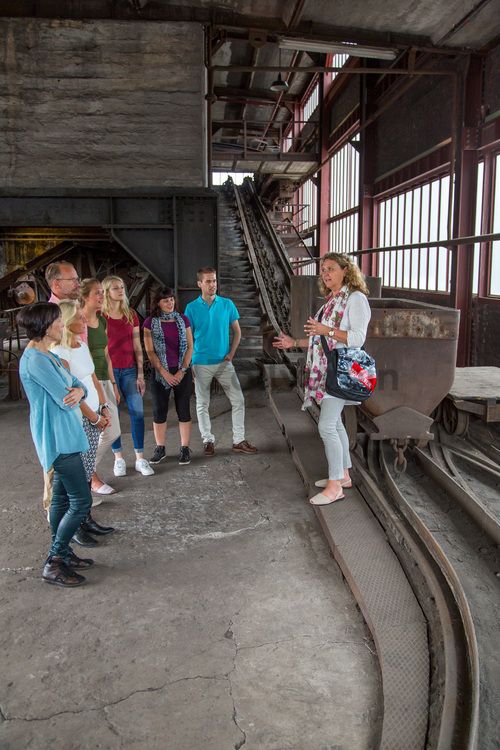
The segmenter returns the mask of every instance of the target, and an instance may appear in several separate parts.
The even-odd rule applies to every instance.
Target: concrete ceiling
[[[270,92],[269,87],[277,75],[279,37],[285,35],[331,41],[344,41],[399,49],[402,55],[411,47],[437,52],[451,54],[482,50],[500,41],[500,0],[361,0],[0,0],[0,15],[71,18],[112,18],[121,20],[192,21],[209,26],[213,52],[211,65],[228,66],[227,70],[213,71],[211,109],[214,163],[225,169],[230,162],[245,169],[252,159],[261,165],[260,171],[272,172],[276,138],[290,117],[294,101],[302,98],[313,77],[308,68],[325,65],[325,55],[282,51],[280,63],[283,67],[294,66],[299,70],[282,74],[290,86],[285,95]],[[314,154],[303,155],[302,161],[289,159],[286,166],[275,164],[274,172],[303,180],[304,170],[314,171]],[[242,155],[243,131],[247,135],[245,153]],[[272,159],[263,163],[270,152]],[[247,70],[232,69],[235,65]]]

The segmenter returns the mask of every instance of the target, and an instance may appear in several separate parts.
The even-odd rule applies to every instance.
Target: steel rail
[[[466,489],[457,481],[429,455],[422,448],[414,447],[412,451],[424,472],[434,480],[445,492],[453,497],[481,530],[485,532],[494,543],[500,545],[500,526],[497,518],[476,496]]]
[[[354,467],[361,480],[361,493],[392,540],[392,545],[413,585],[417,597],[429,623],[430,637],[436,663],[431,687],[439,692],[439,705],[432,704],[434,712],[439,714],[439,718],[433,717],[439,726],[435,733],[435,746],[441,750],[455,750],[457,737],[463,730],[463,712],[464,696],[467,691],[467,666],[462,655],[467,651],[467,640],[461,624],[460,611],[442,568],[426,548],[412,520],[401,510],[403,499],[392,481],[386,482],[387,492],[383,491],[385,476],[377,461],[377,454],[381,446],[370,440],[368,452],[368,468],[353,452],[352,457]],[[424,588],[415,579],[415,565],[423,578]],[[430,611],[434,605],[440,627],[434,625],[436,618],[434,612]],[[473,745],[467,747],[472,750]]]
[[[356,451],[351,453],[353,467],[362,481],[356,485],[369,506],[384,528],[413,588],[427,619],[433,648],[432,657],[434,667],[431,687],[438,696],[438,706],[434,701],[429,708],[429,746],[445,750],[477,750],[479,698],[479,658],[474,623],[468,601],[459,578],[442,547],[405,498],[391,475],[392,449],[376,441],[368,441],[366,464]],[[431,713],[432,720],[439,725],[431,738]],[[319,409],[308,410],[314,419],[318,421]],[[384,450],[390,451],[390,457],[384,456]],[[416,570],[422,577],[418,580]]]
[[[459,612],[462,633],[454,647],[460,653],[465,653],[467,657],[467,673],[462,673],[461,678],[456,680],[456,694],[454,698],[448,694],[445,698],[446,711],[452,711],[462,726],[460,742],[449,745],[450,750],[460,747],[473,750],[478,746],[480,681],[479,650],[474,620],[466,593],[458,574],[434,531],[429,528],[421,516],[406,498],[396,483],[391,473],[392,453],[388,455],[392,449],[385,445],[380,445],[379,450],[380,475],[383,479],[397,508],[420,539],[421,549],[425,549],[439,567],[449,587]],[[451,715],[442,715],[447,727],[446,735],[452,737],[457,734],[450,726]]]

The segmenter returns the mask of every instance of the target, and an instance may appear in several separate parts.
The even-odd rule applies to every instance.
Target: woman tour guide
[[[294,347],[307,347],[307,358],[305,372],[304,410],[314,402],[320,407],[319,432],[323,441],[328,465],[328,479],[316,481],[316,486],[323,488],[321,492],[310,499],[312,505],[326,505],[344,498],[344,489],[352,486],[349,470],[351,466],[348,437],[341,416],[345,404],[352,403],[328,394],[326,390],[327,359],[322,347],[321,336],[325,337],[330,350],[336,347],[362,347],[365,341],[371,313],[367,297],[368,289],[359,267],[344,254],[328,253],[321,258],[319,288],[326,301],[315,315],[308,319],[304,327],[307,338],[297,339],[280,332],[273,344],[277,349],[288,349]]]

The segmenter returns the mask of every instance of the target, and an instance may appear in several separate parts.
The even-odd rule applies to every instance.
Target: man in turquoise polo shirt
[[[211,383],[214,378],[218,381],[230,401],[232,407],[233,451],[241,453],[254,454],[258,450],[245,439],[245,407],[243,393],[232,361],[241,339],[238,310],[231,299],[216,295],[217,283],[216,269],[209,267],[203,267],[197,272],[197,284],[201,291],[201,295],[186,306],[185,313],[191,323],[194,341],[194,351],[192,361],[195,378],[196,403],[198,424],[204,445],[204,454],[210,458],[215,452],[214,444],[215,438],[211,431],[211,424],[209,413]],[[233,333],[233,338],[230,346],[230,328]]]

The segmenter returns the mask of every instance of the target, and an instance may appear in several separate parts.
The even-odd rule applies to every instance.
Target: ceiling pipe
[[[432,70],[428,69],[422,70],[410,70],[406,68],[388,68],[359,67],[350,69],[345,67],[321,66],[301,67],[292,62],[290,66],[278,66],[276,65],[251,67],[238,65],[215,65],[210,68],[215,72],[249,72],[254,70],[257,72],[265,72],[298,73],[310,75],[315,73],[338,72],[349,74],[403,75],[422,76],[449,76],[453,74],[448,70]]]

